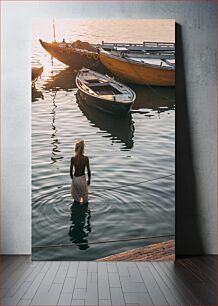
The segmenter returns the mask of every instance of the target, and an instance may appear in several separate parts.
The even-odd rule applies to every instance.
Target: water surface
[[[130,86],[135,90],[137,97],[132,113],[124,119],[116,119],[91,109],[85,108],[76,97],[75,72],[61,63],[53,59],[43,50],[38,41],[41,38],[48,41],[52,40],[52,22],[45,20],[33,24],[33,51],[32,62],[35,66],[40,63],[44,66],[43,74],[32,91],[32,232],[33,260],[92,260],[137,247],[169,239],[165,238],[104,243],[97,242],[104,242],[163,235],[174,235],[175,188],[174,175],[167,176],[175,172],[175,104],[174,89],[145,86]],[[106,41],[142,42],[147,40],[174,41],[174,27],[172,22],[116,20],[107,21],[101,20],[57,20],[56,25],[57,40],[71,40],[80,39],[95,43]],[[70,178],[69,173],[70,159],[73,153],[73,144],[78,137],[86,141],[86,152],[89,156],[92,173],[92,180],[89,192],[89,206],[72,206],[73,202],[70,195]],[[38,246],[52,246],[61,244],[71,246],[36,248]]]

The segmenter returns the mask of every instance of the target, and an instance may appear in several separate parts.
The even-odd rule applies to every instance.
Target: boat
[[[72,67],[76,70],[80,69],[83,67],[92,68],[90,67],[102,66],[99,60],[99,55],[96,48],[91,45],[87,42],[77,41],[73,43],[66,43],[65,41],[61,42],[53,42],[51,43],[45,42],[40,39],[39,40],[39,41],[42,46],[50,55],[68,66]]]
[[[109,43],[102,41],[102,44],[90,44],[90,43],[78,40],[74,42],[66,42],[63,38],[63,42],[57,42],[55,41],[51,43],[43,41],[40,38],[39,41],[42,46],[50,55],[68,66],[78,70],[84,67],[90,68],[94,66],[96,71],[102,72],[104,68],[99,59],[99,51],[100,49],[111,52],[123,53],[127,53],[132,56],[137,57],[137,56],[144,57],[156,57],[161,58],[168,57],[175,57],[175,44],[171,43],[159,42],[143,42],[142,44],[136,43]]]
[[[123,80],[132,83],[137,84],[161,86],[175,86],[175,59],[172,54],[172,56],[163,56],[159,54],[155,54],[151,56],[135,56],[128,52],[127,53],[119,52],[114,53],[106,51],[102,49],[99,54],[100,60],[105,67],[111,72]]]
[[[79,93],[81,97],[85,102],[88,105],[110,114],[117,116],[122,116],[127,115],[130,111],[133,104],[135,100],[136,96],[134,91],[128,87],[116,81],[112,78],[107,75],[104,75],[91,70],[83,68],[78,73],[76,77],[76,84],[79,90]]]
[[[32,82],[36,82],[36,81],[41,75],[43,71],[43,66],[39,67],[32,67]]]

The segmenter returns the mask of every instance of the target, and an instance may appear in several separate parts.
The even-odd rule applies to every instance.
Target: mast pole
[[[55,29],[55,21],[53,17],[53,30],[54,42],[56,42],[56,38]]]

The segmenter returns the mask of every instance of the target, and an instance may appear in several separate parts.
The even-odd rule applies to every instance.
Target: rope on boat
[[[96,66],[98,66],[96,65],[100,63],[96,60],[96,62],[94,62],[90,67],[89,65],[88,69],[94,68]]]
[[[167,235],[153,236],[145,237],[141,237],[127,238],[116,240],[99,241],[89,242],[84,242],[78,243],[74,242],[70,244],[59,244],[39,246],[33,246],[32,249],[38,249],[51,248],[70,247],[80,246],[89,245],[103,244],[110,243],[116,243],[123,242],[134,241],[143,240],[160,238],[175,237],[175,235],[174,234],[170,235],[169,234]],[[74,243],[76,244],[73,244]]]
[[[167,100],[172,103],[173,102],[175,101],[165,96],[161,95],[157,92],[158,91],[154,89],[151,85],[146,83],[145,85],[151,90],[158,96]],[[144,84],[144,81],[142,77],[141,76],[129,61],[127,57],[125,57],[125,61],[126,59],[127,61],[128,62],[130,66],[139,77],[142,81]]]
[[[160,95],[157,90],[154,89],[151,85],[147,84],[146,85],[149,89],[150,87],[150,91],[151,90],[158,96],[172,103],[172,102],[176,102],[175,101],[171,99],[166,96]]]

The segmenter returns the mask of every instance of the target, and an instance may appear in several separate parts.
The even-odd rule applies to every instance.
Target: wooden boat
[[[133,90],[126,86],[118,82],[106,75],[103,75],[94,71],[87,69],[81,69],[77,75],[76,80],[76,84],[79,90],[79,93],[81,97],[88,105],[98,109],[116,116],[122,116],[128,114],[135,100],[136,96]]]
[[[100,55],[100,59],[103,65],[114,74],[122,79],[131,83],[140,84],[146,84],[158,86],[175,86],[175,60],[173,57],[168,59],[159,57],[135,57],[128,53],[110,53],[101,49]]]
[[[135,56],[151,57],[158,56],[158,58],[167,56],[168,58],[173,56],[175,59],[175,44],[171,43],[155,42],[143,42],[142,44],[126,43],[107,43],[102,40],[102,44],[91,44],[78,40],[74,42],[70,43],[64,40],[61,42],[53,42],[51,43],[45,42],[40,39],[40,43],[45,50],[53,57],[65,64],[75,69],[80,69],[84,67],[90,68],[95,66],[95,70],[102,72],[104,66],[101,63],[99,59],[98,50],[101,49],[112,52],[128,52],[132,56],[137,57]]]
[[[43,71],[43,66],[39,67],[32,67],[32,82],[35,82],[38,78],[39,77],[40,77]]]
[[[76,69],[81,69],[82,67],[86,67],[88,68],[96,66],[101,64],[99,60],[99,55],[96,48],[92,47],[89,43],[83,42],[78,41],[73,43],[59,42],[53,42],[51,43],[45,42],[40,39],[41,40],[39,40],[43,48],[53,57],[65,64]]]

